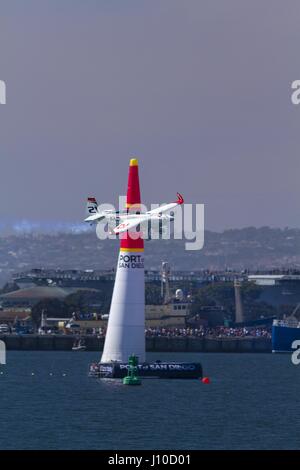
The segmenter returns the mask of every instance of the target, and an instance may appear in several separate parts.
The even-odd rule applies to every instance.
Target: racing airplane
[[[98,205],[96,200],[94,197],[88,198],[87,205],[87,211],[88,217],[85,218],[85,222],[92,224],[97,224],[103,221],[107,223],[111,227],[110,234],[118,235],[119,234],[131,230],[141,224],[154,220],[162,221],[167,220],[174,221],[174,216],[165,213],[184,203],[184,200],[181,194],[177,193],[177,200],[173,202],[159,206],[159,207],[144,213],[133,213],[126,211],[119,211],[105,210],[101,212],[98,209]]]

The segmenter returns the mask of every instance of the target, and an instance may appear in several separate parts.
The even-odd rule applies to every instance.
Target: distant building
[[[31,317],[31,309],[29,308],[9,308],[5,309],[0,310],[0,323],[7,323],[11,324],[17,321],[25,321],[30,319]]]
[[[32,270],[16,273],[12,276],[13,280],[20,288],[24,288],[36,286],[56,286],[60,287],[97,288],[100,282],[113,282],[115,277],[115,270],[95,270],[91,269],[83,270],[75,270],[68,269],[64,270],[58,269],[32,269]],[[199,284],[222,281],[232,281],[237,275],[233,272],[218,272],[212,273],[208,271],[174,271],[168,273],[168,280],[171,282],[194,282]],[[145,270],[145,282],[161,282],[162,276],[161,270],[151,270]]]
[[[14,274],[13,277],[13,281],[21,288],[26,288],[36,286],[47,286],[87,288],[97,288],[99,281],[103,282],[108,281],[113,282],[115,275],[113,270],[82,270],[38,269],[32,269],[32,270]]]
[[[253,282],[257,285],[263,287],[262,293],[259,300],[277,307],[281,305],[297,305],[300,301],[300,274],[255,274],[253,275],[248,275],[248,281]]]

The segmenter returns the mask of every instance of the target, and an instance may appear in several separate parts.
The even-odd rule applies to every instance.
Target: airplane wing
[[[113,229],[113,233],[118,234],[125,232],[132,229],[138,225],[144,222],[149,219],[149,216],[145,214],[140,214],[142,215],[136,216],[131,218],[129,217],[123,220],[118,226]]]
[[[177,200],[174,202],[160,206],[159,207],[148,212],[146,213],[151,216],[154,215],[158,215],[173,209],[179,205],[182,205],[184,202],[184,200],[181,194],[179,193],[177,193]]]
[[[126,218],[121,219],[121,223],[113,230],[113,233],[117,234],[128,231],[132,229],[138,225],[144,222],[151,220],[151,218],[159,218],[160,214],[168,211],[184,203],[183,197],[177,192],[177,199],[175,202],[163,205],[146,213],[147,214],[134,215],[130,216],[130,215]]]

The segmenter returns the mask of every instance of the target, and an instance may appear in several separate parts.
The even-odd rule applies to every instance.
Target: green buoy
[[[129,364],[128,370],[128,374],[127,376],[123,378],[123,384],[126,385],[141,385],[141,381],[138,377],[138,357],[134,355],[129,356],[128,366]]]

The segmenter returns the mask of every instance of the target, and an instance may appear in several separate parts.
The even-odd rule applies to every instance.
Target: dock
[[[147,352],[198,352],[261,353],[271,353],[271,339],[259,337],[233,337],[229,338],[187,337],[170,337],[157,336],[146,338],[146,348]],[[34,351],[71,351],[74,343],[77,337],[72,335],[18,335],[10,334],[8,335],[0,335],[0,340],[4,341],[7,350]],[[87,335],[80,337],[84,340],[87,351],[102,351],[104,346],[104,337]]]

